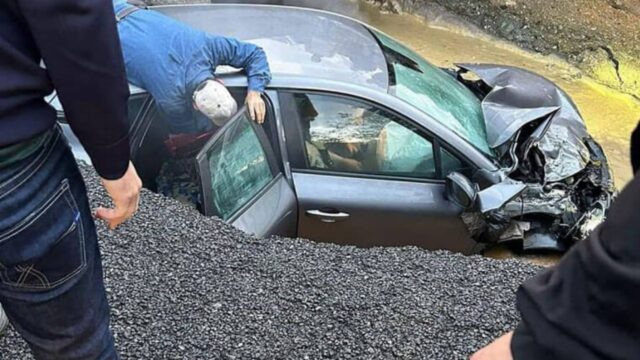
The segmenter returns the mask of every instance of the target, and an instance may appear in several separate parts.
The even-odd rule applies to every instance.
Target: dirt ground
[[[458,15],[490,34],[515,43],[521,47],[545,54],[557,54],[568,60],[605,85],[621,90],[640,98],[640,25],[640,0],[463,0],[371,0],[387,11],[394,12],[402,11],[429,17],[434,11],[434,7],[439,7]]]

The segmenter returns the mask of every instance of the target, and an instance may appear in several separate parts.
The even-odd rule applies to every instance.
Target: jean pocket
[[[10,228],[0,232],[0,283],[17,288],[33,290],[43,290],[52,289],[79,275],[86,266],[86,258],[83,226],[79,210],[71,192],[68,180],[63,180],[58,189],[25,218]]]

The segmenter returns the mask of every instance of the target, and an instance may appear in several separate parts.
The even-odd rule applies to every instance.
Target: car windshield
[[[372,31],[381,43],[386,58],[389,65],[390,86],[394,87],[393,95],[410,104],[427,114],[452,130],[482,152],[492,157],[495,155],[488,144],[480,100],[467,88],[442,70],[436,67],[397,41],[382,33],[372,29]]]

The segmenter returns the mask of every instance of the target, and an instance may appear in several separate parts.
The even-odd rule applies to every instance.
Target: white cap
[[[237,103],[223,84],[214,80],[206,80],[204,85],[194,92],[193,97],[194,104],[198,110],[213,122],[216,126],[223,126],[237,111]]]

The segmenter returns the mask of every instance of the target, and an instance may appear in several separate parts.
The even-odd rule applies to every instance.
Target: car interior
[[[331,96],[298,93],[293,95],[304,140],[304,147],[306,154],[306,167],[310,169],[354,173],[408,177],[433,178],[437,176],[434,154],[431,142],[420,135],[399,119],[371,105]]]
[[[137,117],[138,124],[132,124],[132,151],[134,163],[145,188],[169,196],[194,207],[204,213],[201,194],[200,181],[197,170],[196,156],[211,137],[215,135],[219,129],[214,127],[211,131],[193,136],[175,136],[170,134],[165,120],[159,113],[153,100],[149,100],[144,110],[146,114]],[[231,94],[239,105],[243,104],[246,96],[246,88],[229,88]],[[269,137],[275,134],[275,125],[271,118],[271,111],[267,111],[264,128]]]

